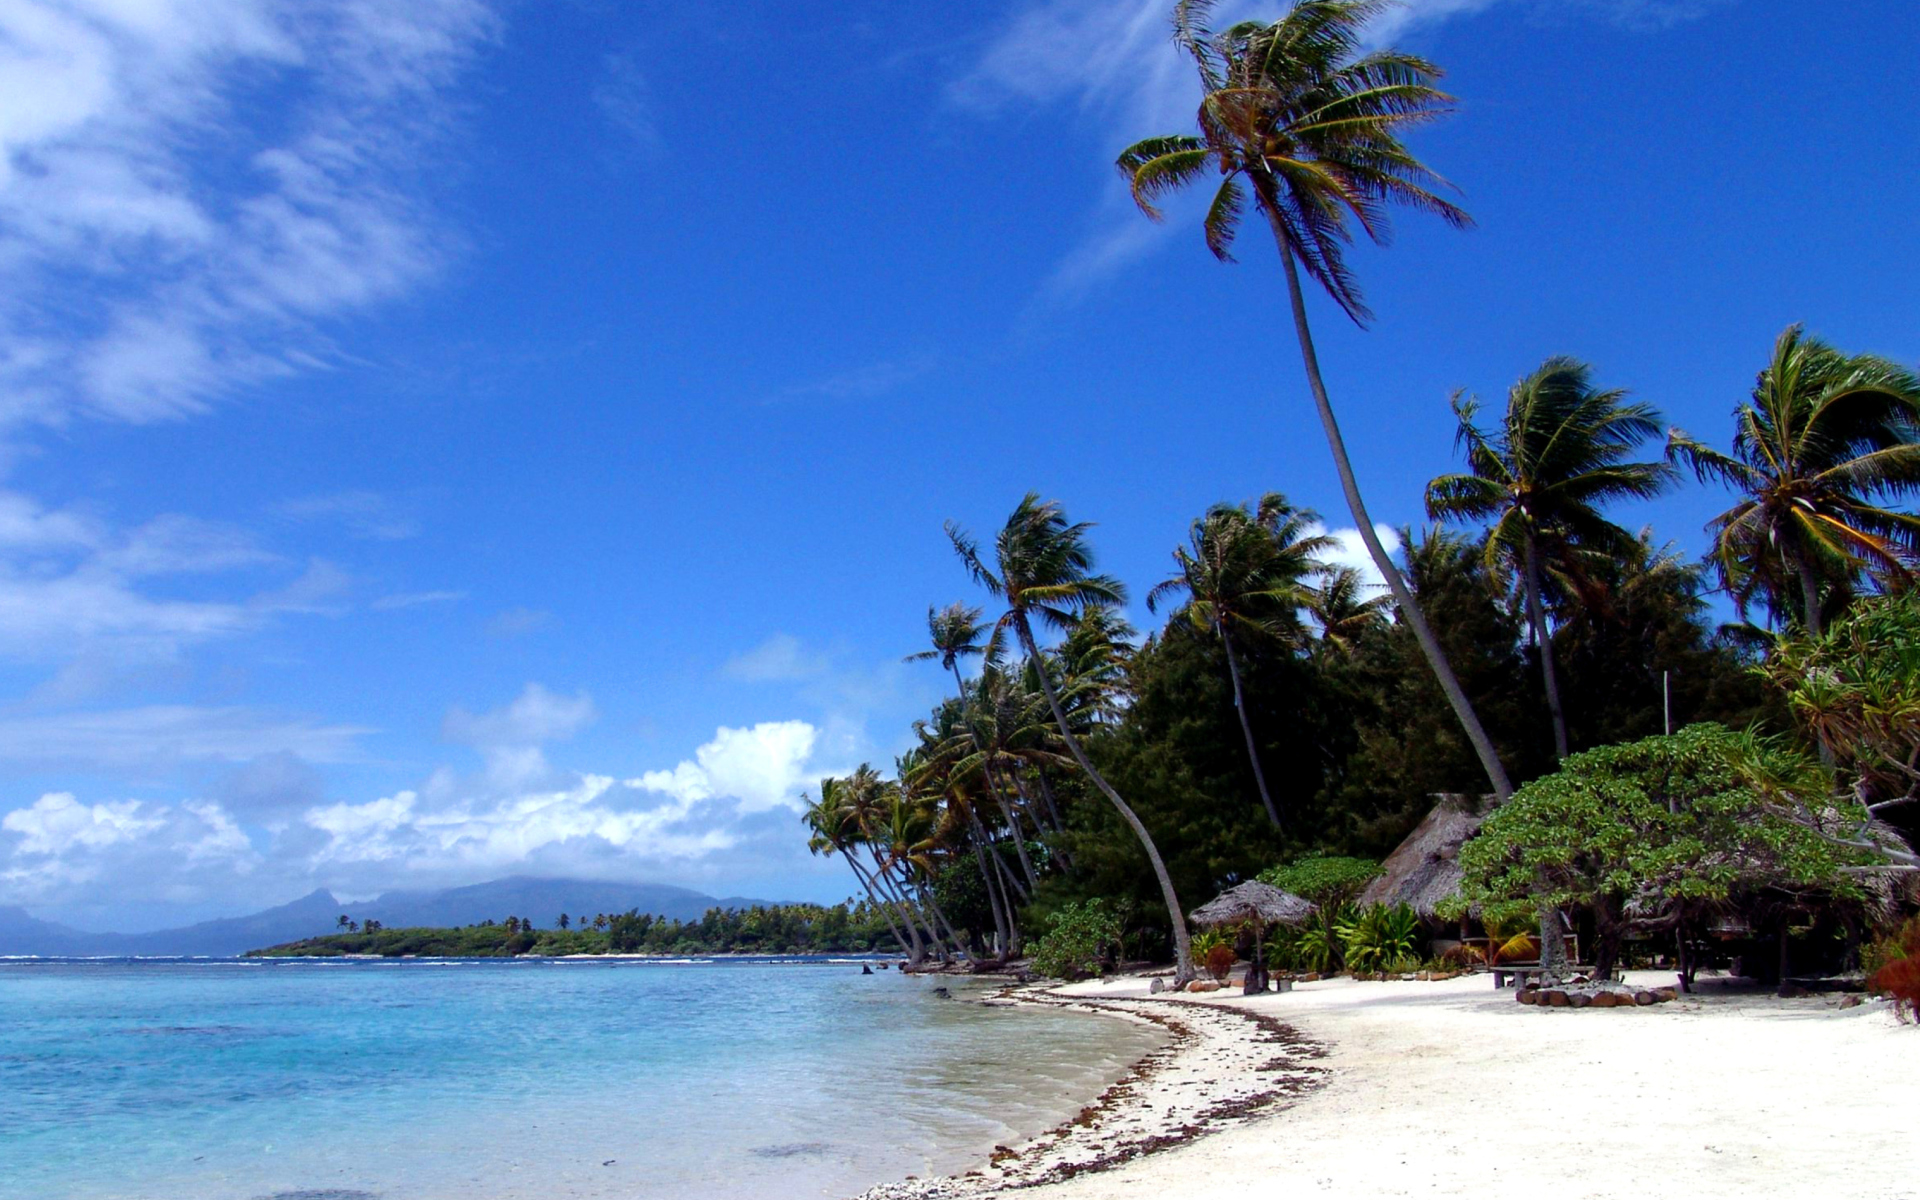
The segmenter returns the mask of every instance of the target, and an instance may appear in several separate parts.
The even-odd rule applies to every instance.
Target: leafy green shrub
[[[1346,967],[1355,972],[1415,970],[1419,961],[1418,950],[1420,927],[1418,916],[1408,904],[1375,904],[1335,927],[1344,943]]]
[[[1280,969],[1308,971],[1329,975],[1339,970],[1344,960],[1345,948],[1344,938],[1337,932],[1338,925],[1354,916],[1352,905],[1317,910],[1302,926],[1279,926],[1269,936],[1269,962]]]
[[[1108,950],[1118,942],[1121,932],[1121,921],[1098,897],[1083,902],[1068,904],[1055,913],[1046,932],[1032,941],[1031,966],[1034,971],[1047,976],[1069,980],[1083,979],[1102,971]]]
[[[1304,898],[1325,909],[1338,909],[1354,901],[1372,880],[1382,873],[1382,865],[1374,860],[1350,857],[1315,855],[1300,858],[1290,863],[1269,868],[1258,876],[1261,881]]]

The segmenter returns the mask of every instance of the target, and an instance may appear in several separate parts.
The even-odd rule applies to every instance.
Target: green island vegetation
[[[863,900],[828,906],[813,904],[759,905],[746,909],[710,908],[700,919],[687,922],[639,913],[560,915],[544,928],[531,919],[513,916],[455,928],[387,928],[375,920],[359,922],[344,914],[338,919],[341,932],[251,951],[247,957],[336,957],[355,955],[390,957],[493,957],[634,954],[663,955],[864,953],[894,949],[886,922],[873,904]]]
[[[1270,930],[1270,961],[1293,970],[1380,972],[1531,960],[1559,975],[1570,939],[1591,968],[1663,960],[1689,979],[1705,960],[1739,958],[1750,975],[1859,970],[1920,1014],[1920,925],[1912,922],[1920,822],[1920,518],[1899,506],[1920,487],[1920,379],[1909,367],[1789,328],[1756,352],[1752,390],[1728,395],[1728,440],[1697,440],[1622,388],[1633,367],[1561,356],[1520,364],[1502,403],[1449,396],[1459,461],[1439,459],[1421,499],[1432,525],[1399,530],[1397,554],[1367,512],[1314,348],[1305,293],[1314,288],[1358,326],[1370,316],[1345,254],[1358,234],[1384,245],[1394,207],[1468,225],[1446,182],[1401,142],[1403,132],[1449,112],[1436,65],[1362,42],[1371,0],[1297,0],[1279,21],[1208,29],[1210,4],[1184,0],[1173,21],[1206,89],[1195,132],[1141,140],[1117,161],[1144,213],[1189,184],[1214,188],[1203,240],[1226,263],[1247,223],[1273,242],[1310,401],[1378,587],[1338,557],[1321,517],[1278,491],[1202,512],[1144,600],[1165,623],[1141,635],[1122,615],[1129,589],[1095,567],[1094,527],[1032,493],[984,540],[950,524],[946,532],[979,598],[930,609],[922,660],[939,666],[953,693],[913,726],[913,744],[892,766],[821,781],[804,815],[813,851],[844,860],[903,956],[977,968],[1028,956],[1035,971],[1078,978],[1132,958],[1174,959],[1180,983],[1247,950],[1244,931],[1189,932],[1184,914],[1232,884],[1259,878],[1314,902],[1310,921]],[[1390,854],[1436,813],[1437,796],[1460,807],[1459,878],[1447,895],[1358,903]],[[1731,493],[1699,561],[1617,515],[1624,504],[1644,512],[1691,482]],[[1245,379],[1249,399],[1297,428],[1308,412],[1278,362]]]

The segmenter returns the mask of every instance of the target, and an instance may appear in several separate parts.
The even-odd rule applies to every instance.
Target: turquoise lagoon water
[[[817,961],[11,961],[0,962],[0,1195],[9,1200],[255,1200],[396,1200],[845,1196],[883,1179],[961,1169],[993,1146],[1060,1121],[1159,1041],[1152,1030],[1089,1016],[958,1003],[933,995],[940,981]]]

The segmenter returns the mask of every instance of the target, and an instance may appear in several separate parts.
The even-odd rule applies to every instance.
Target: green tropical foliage
[[[1382,873],[1381,863],[1373,860],[1348,856],[1307,855],[1285,864],[1269,868],[1258,875],[1259,880],[1308,900],[1323,909],[1338,909],[1356,900],[1369,883]]]
[[[1300,280],[1302,270],[1351,318],[1362,325],[1369,315],[1345,256],[1357,228],[1378,244],[1389,240],[1391,208],[1399,205],[1430,213],[1459,228],[1471,223],[1464,211],[1438,193],[1448,186],[1401,141],[1407,131],[1449,112],[1453,99],[1436,87],[1441,70],[1426,60],[1391,49],[1366,50],[1370,22],[1391,6],[1391,0],[1296,0],[1280,21],[1240,22],[1218,32],[1208,26],[1215,6],[1210,0],[1180,0],[1173,13],[1176,42],[1197,67],[1203,91],[1195,134],[1152,137],[1123,150],[1117,163],[1143,213],[1160,220],[1157,200],[1203,180],[1220,180],[1204,224],[1207,246],[1221,261],[1232,261],[1231,248],[1250,203],[1272,234],[1282,263],[1295,331],[1311,393],[1356,528],[1498,796],[1510,793],[1509,776],[1417,600],[1384,546],[1367,511],[1321,372]]]
[[[1748,402],[1736,409],[1732,454],[1721,453],[1675,429],[1669,439],[1669,455],[1705,481],[1718,481],[1741,494],[1739,501],[1708,524],[1714,544],[1711,557],[1723,585],[1743,613],[1756,597],[1776,621],[1793,621],[1817,636],[1829,616],[1865,587],[1908,585],[1920,550],[1920,517],[1881,504],[1913,495],[1920,484],[1920,374],[1875,355],[1848,356],[1795,325],[1782,332]]]
[[[1073,980],[1104,973],[1116,954],[1122,931],[1121,919],[1102,900],[1093,899],[1064,906],[1054,916],[1046,932],[1034,940],[1031,964],[1034,972],[1051,977]]]
[[[1294,507],[1276,492],[1263,498],[1256,514],[1239,505],[1217,505],[1191,526],[1188,546],[1173,550],[1179,573],[1157,585],[1146,596],[1150,612],[1166,596],[1184,593],[1187,598],[1177,611],[1195,627],[1221,639],[1254,781],[1270,822],[1277,830],[1284,825],[1266,781],[1246,704],[1235,645],[1269,640],[1298,641],[1302,633],[1301,613],[1316,597],[1305,581],[1324,570],[1315,556],[1333,547],[1333,539],[1309,531],[1317,527],[1317,514]]]
[[[888,927],[878,908],[865,900],[830,906],[803,904],[708,910],[701,919],[686,922],[632,911],[576,921],[570,929],[535,929],[519,919],[450,928],[386,928],[373,921],[360,930],[298,941],[250,952],[253,957],[336,957],[346,955],[375,955],[385,957],[494,957],[623,954],[814,954],[882,952],[892,948]]]
[[[1647,926],[1670,928],[1696,919],[1716,905],[1757,900],[1767,893],[1824,894],[1846,901],[1865,898],[1849,868],[1872,860],[1867,851],[1844,848],[1777,813],[1741,765],[1743,755],[1755,754],[1776,777],[1802,777],[1810,766],[1791,750],[1751,741],[1720,726],[1700,723],[1674,733],[1572,755],[1556,773],[1528,784],[1492,815],[1459,854],[1465,881],[1450,910],[1457,915],[1478,908],[1499,921],[1536,906],[1577,906],[1593,914],[1599,941],[1594,960],[1602,971],[1612,967],[1631,916]]]
[[[1488,527],[1483,547],[1491,568],[1502,567],[1518,576],[1540,668],[1558,759],[1570,752],[1546,603],[1549,573],[1564,590],[1585,591],[1595,586],[1585,562],[1606,562],[1628,552],[1635,539],[1600,513],[1604,505],[1623,499],[1651,499],[1667,489],[1674,477],[1667,464],[1629,461],[1636,448],[1659,432],[1658,414],[1648,405],[1626,402],[1624,391],[1596,389],[1588,364],[1556,356],[1511,387],[1499,426],[1489,431],[1476,423],[1477,401],[1460,394],[1454,397],[1458,444],[1467,460],[1470,473],[1443,475],[1429,482],[1425,504],[1435,519],[1485,521]]]
[[[1344,944],[1344,961],[1347,968],[1357,973],[1410,971],[1418,966],[1421,935],[1420,920],[1412,908],[1405,904],[1375,904],[1353,912],[1335,924],[1334,929]]]

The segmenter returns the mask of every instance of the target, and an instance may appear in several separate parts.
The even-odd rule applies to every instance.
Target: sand
[[[1523,1007],[1481,975],[1436,983],[1321,981],[1282,995],[1147,999],[1144,979],[1081,984],[1054,993],[1083,1002],[1164,1015],[1206,1031],[1184,1038],[1074,1126],[1036,1140],[975,1176],[874,1189],[873,1198],[1018,1195],[1038,1200],[1144,1197],[1167,1200],[1238,1193],[1349,1198],[1535,1195],[1588,1198],[1676,1195],[1702,1200],[1785,1193],[1835,1200],[1920,1200],[1920,1141],[1910,1127],[1920,1103],[1920,1027],[1899,1025],[1882,1000],[1843,1010],[1836,995],[1784,1000],[1703,981],[1703,996],[1647,1008],[1566,1010]],[[1164,1104],[1197,1079],[1213,1080],[1213,1098]],[[1308,1047],[1275,1040],[1272,1023],[1276,1019],[1305,1037]],[[1062,1162],[1101,1163],[1100,1144],[1118,1165],[1060,1172]],[[1650,973],[1633,979],[1644,986],[1672,981]],[[1192,1119],[1211,1104],[1213,1119]]]

